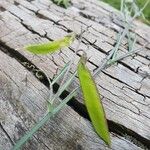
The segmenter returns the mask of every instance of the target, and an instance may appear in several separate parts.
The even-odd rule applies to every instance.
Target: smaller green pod
[[[75,38],[75,34],[73,33],[71,34],[70,34],[61,39],[50,42],[45,43],[41,44],[30,45],[25,47],[25,49],[34,54],[43,54],[52,53],[56,52],[56,51],[61,49],[62,48],[67,47],[73,42]]]
[[[104,110],[99,93],[95,83],[89,70],[86,66],[85,64],[86,62],[86,58],[83,56],[82,56],[79,62],[78,67],[78,73],[80,84],[84,99],[86,107],[93,125],[94,128],[98,135],[104,140],[106,144],[110,146],[111,143],[110,136]]]

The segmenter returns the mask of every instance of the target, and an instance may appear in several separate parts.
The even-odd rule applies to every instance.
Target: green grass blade
[[[87,109],[91,120],[95,130],[97,133],[105,142],[107,144],[110,146],[111,142],[106,119],[104,110],[99,93],[98,92],[96,85],[89,70],[88,69],[85,65],[85,63],[84,58],[81,58],[79,63],[78,66],[78,72],[80,84],[82,90],[85,103]]]
[[[30,46],[25,47],[25,49],[34,54],[43,54],[52,53],[56,52],[56,51],[61,49],[62,48],[67,47],[73,42],[75,38],[75,34],[73,33],[74,34],[70,34],[61,39],[53,41],[54,42],[49,42],[42,44],[28,45]]]
[[[42,118],[42,120],[40,121],[29,131],[16,143],[12,150],[19,150],[23,145],[24,144],[32,137],[34,133],[46,123],[50,118],[61,110],[70,99],[76,95],[77,88],[73,90],[60,104],[55,108],[50,111],[52,112],[48,112],[46,116]]]
[[[63,2],[65,7],[67,8],[69,5],[69,1],[71,0],[62,0],[65,2]]]

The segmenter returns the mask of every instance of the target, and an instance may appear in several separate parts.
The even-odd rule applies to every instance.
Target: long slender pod
[[[82,91],[86,107],[93,125],[95,130],[100,137],[104,140],[106,144],[110,146],[111,142],[106,119],[104,110],[99,93],[95,83],[89,70],[86,66],[85,64],[86,62],[86,58],[83,56],[82,56],[79,62],[78,67],[78,73],[80,84]]]

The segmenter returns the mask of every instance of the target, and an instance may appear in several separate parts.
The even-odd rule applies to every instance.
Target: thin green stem
[[[132,17],[130,22],[131,22],[136,18],[141,15],[141,14],[146,7],[150,2],[150,0],[147,0],[147,1],[141,9],[137,12],[136,12],[134,16]]]
[[[150,0],[144,5],[142,9],[140,9],[137,13],[136,11],[134,15],[129,21],[128,16],[128,12],[127,14],[128,9],[126,9],[126,13],[124,12],[126,7],[125,2],[126,1],[122,0],[121,3],[121,11],[124,15],[124,19],[125,23],[124,30],[121,35],[117,36],[119,37],[117,41],[117,43],[114,49],[112,49],[110,53],[103,62],[97,70],[93,73],[93,77],[95,77],[104,69],[108,67],[114,63],[123,59],[140,51],[146,47],[149,43],[139,49],[133,50],[136,39],[133,42],[131,47],[130,45],[131,43],[129,44],[130,48],[130,51],[121,56],[118,57],[116,56],[120,45],[123,39],[127,34],[130,39],[129,30],[130,29],[134,19],[141,14],[144,9],[150,1]],[[60,104],[56,107],[51,109],[51,105],[55,99],[59,98],[59,97],[62,93],[72,82],[77,73],[77,71],[75,71],[73,75],[70,77],[66,83],[64,83],[65,78],[64,78],[62,82],[63,84],[63,85],[53,97],[54,98],[50,97],[50,100],[53,100],[48,102],[50,102],[49,109],[48,113],[29,131],[16,143],[12,150],[16,150],[20,149],[22,145],[26,143],[27,140],[31,138],[36,131],[40,128],[54,115],[60,111],[73,96],[75,96],[80,89],[80,87],[79,86],[68,95]],[[56,77],[52,83],[51,82],[47,75],[45,74],[49,82],[50,86],[50,95],[54,94],[53,93],[52,89],[52,85],[60,78],[65,74],[65,77],[68,74],[70,67],[66,66],[62,72]],[[64,0],[65,5],[68,1],[69,0]],[[62,0],[58,0],[58,3],[62,2],[60,1]],[[131,41],[131,40],[129,41],[130,43]]]
[[[121,0],[120,11],[123,12],[124,2],[124,0]]]
[[[54,100],[58,98],[56,97],[59,97],[62,93],[72,82],[77,73],[77,72],[76,70],[73,74],[68,80],[62,87],[61,86],[58,92],[57,92],[51,101],[52,105],[54,101]]]
[[[44,125],[50,118],[61,110],[71,98],[75,96],[77,92],[76,93],[77,89],[77,88],[73,90],[60,104],[50,112],[47,113],[41,120],[42,121],[40,121],[29,131],[18,141],[12,149],[13,150],[18,150],[20,149],[22,145],[26,143],[28,139],[30,139],[36,131]]]
[[[118,50],[122,40],[124,38],[128,31],[129,27],[125,27],[125,29],[121,35],[119,32],[118,36],[119,34],[119,38],[117,39],[117,43],[115,47],[114,48],[114,52],[112,58],[113,59],[116,57],[117,53]]]
[[[53,114],[52,112],[48,113],[47,112],[46,116],[43,117],[41,121],[36,124],[31,130],[26,133],[26,135],[21,138],[22,139],[18,141],[12,149],[13,150],[19,150],[22,145],[26,143],[27,140],[31,138],[34,133],[46,123]]]
[[[109,55],[105,58],[103,62],[98,69],[94,71],[93,76],[94,77],[98,75],[101,71],[102,70],[106,67],[105,66],[112,56],[114,52],[115,49],[111,51]]]
[[[137,50],[132,50],[128,52],[123,55],[116,58],[108,61],[106,65],[106,67],[107,67],[115,63],[116,62],[121,60],[127,57],[137,53],[139,52],[144,48],[150,44],[150,43],[148,43],[146,44],[140,48],[136,49]]]

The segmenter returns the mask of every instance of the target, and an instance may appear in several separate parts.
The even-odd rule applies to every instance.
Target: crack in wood
[[[39,36],[47,39],[51,41],[53,41],[52,39],[47,36],[47,32],[45,30],[45,35],[42,35],[34,30],[33,28],[28,26],[28,25],[24,23],[22,19],[17,16],[17,15],[10,11],[9,11],[10,13],[19,19],[21,24],[28,30],[32,32],[34,34],[40,35]],[[34,12],[36,16],[42,19],[50,20],[51,21],[55,24],[63,27],[62,29],[68,33],[73,32],[73,31],[69,29],[60,23],[58,23],[62,20],[60,20],[57,22],[47,17],[42,14],[40,14],[39,9],[37,12],[32,10],[32,12]],[[86,42],[97,50],[105,54],[106,54],[108,53],[96,45],[94,44],[96,43],[91,43],[88,39],[84,38],[84,39]],[[136,70],[126,63],[121,60],[122,61],[119,61],[117,62],[121,64],[130,70],[136,73],[138,73],[137,70]],[[94,62],[90,61],[88,62],[92,63],[96,68],[98,67]],[[86,44],[88,44],[86,43],[82,40],[83,43]],[[24,8],[28,9],[27,7]],[[113,46],[112,43],[111,45]]]
[[[108,120],[107,119],[110,132],[116,133],[117,134],[126,138],[128,136],[127,140],[128,139],[129,139],[135,144],[143,148],[150,148],[150,141],[142,136],[135,132],[130,129],[126,128],[126,127],[111,120]],[[26,58],[21,54],[17,51],[11,48],[1,41],[0,42],[1,47],[0,45],[2,51],[11,57],[16,59],[18,62],[22,64],[22,62],[28,62],[33,65],[38,69],[39,69]],[[86,119],[90,120],[89,116],[88,115],[86,107],[81,103],[74,98],[72,98],[68,103],[69,106],[81,116]],[[43,72],[43,77],[42,81],[40,78],[40,82],[49,87],[48,82],[46,77]],[[61,95],[60,98],[63,100],[69,93],[68,91],[64,91]],[[55,94],[60,86],[58,84],[54,84],[53,87]],[[28,69],[29,68],[25,68],[27,69],[30,71],[32,71]]]
[[[138,127],[139,124],[139,129],[137,129],[139,131],[139,134],[141,134],[142,136],[145,136],[146,135],[146,138],[148,138],[149,139],[149,137],[147,133],[145,133],[145,135],[143,134],[145,130],[146,132],[148,132],[148,128],[146,128],[146,126],[144,126],[144,124],[148,123],[146,121],[148,121],[148,120],[146,120],[146,118],[144,118],[144,119],[142,118],[141,119],[143,119],[143,120],[141,120],[141,123],[136,122],[137,119],[139,120],[141,116],[137,116],[134,118],[134,114],[130,114],[133,115],[132,121],[128,123],[131,123],[128,127],[128,124],[126,124],[126,123],[124,124],[124,122],[121,122],[118,119],[117,122],[119,122],[119,124],[123,124],[126,127],[127,126],[127,128],[129,127],[129,128],[133,129],[133,131],[135,131],[136,132],[136,127]],[[24,26],[26,29],[30,31],[28,33],[30,33],[31,32],[31,35],[33,33],[32,30],[34,30],[36,32],[40,33],[40,35],[39,36],[42,37],[42,36],[45,36],[44,34],[44,32],[40,32],[36,29],[36,27],[34,28],[34,25],[32,26],[32,24],[31,24],[31,28],[30,28],[30,23],[26,22],[26,19],[24,20],[24,16],[21,15],[19,13],[17,14],[17,12],[15,10],[13,11],[13,9],[10,9],[10,12],[12,10],[12,12],[14,12],[16,15],[18,15],[20,18],[23,19],[24,21],[23,22],[25,25],[28,25],[26,27]],[[58,22],[54,20],[57,20],[57,16],[56,19],[54,17],[51,18],[51,16],[50,15],[48,15],[48,18],[50,18],[50,19],[48,19],[43,17],[44,20],[41,20],[44,21],[44,20],[49,20],[49,22],[53,22],[55,24],[53,21],[55,21],[56,23],[58,23],[58,27],[57,28],[59,28],[59,26],[61,26],[61,22],[58,21]],[[63,24],[63,22],[62,22],[62,25],[64,25],[64,27],[60,28],[63,29],[64,31],[67,31],[67,28],[69,28],[70,29],[70,27],[67,26]],[[118,110],[120,112],[121,115],[127,115],[128,116],[128,114],[127,113],[128,111],[126,112],[126,111],[125,112],[122,112]],[[59,63],[56,61],[57,60],[57,55],[54,61],[55,61],[55,65],[59,66]],[[24,10],[24,12],[30,12],[29,11],[19,6],[19,8],[21,8],[20,10],[23,9]],[[55,9],[55,7],[52,6],[52,11],[53,13],[51,13],[52,15],[55,14],[55,13],[54,13],[55,11],[53,12],[53,9]],[[117,83],[114,79],[113,81],[118,84],[116,86],[118,85],[120,86],[119,84],[121,83],[118,81]],[[117,119],[117,116],[115,116],[115,118],[113,118],[113,119],[109,118],[110,120],[114,120]],[[134,123],[137,123],[138,125],[135,124],[136,127],[134,127],[132,128],[132,126],[131,125],[134,125]],[[110,105],[106,104],[107,105],[111,107],[112,107],[110,106],[111,105],[111,100],[109,100]],[[37,20],[41,21],[40,19],[37,19],[41,17],[41,19],[43,18],[40,16],[40,17],[36,18]],[[130,117],[125,117],[125,119],[122,119],[122,120],[126,120],[126,118],[128,119],[129,118],[130,119]],[[144,127],[147,129],[146,131],[144,128],[142,128],[142,122]],[[126,136],[126,134],[122,136],[127,138],[127,139],[128,135]],[[31,11],[30,8],[32,9],[32,7],[30,7],[32,4],[29,6],[29,9]],[[106,89],[108,88],[109,90],[111,89],[109,88],[109,83],[108,83],[108,87]],[[140,98],[137,99],[137,101],[140,101],[141,100]],[[49,10],[47,9],[48,10],[47,12],[49,11],[49,12],[51,12],[51,9],[49,9]],[[117,102],[117,100],[119,100],[118,98],[117,100],[113,99],[114,101]],[[138,108],[140,108],[141,105],[137,105],[135,104],[137,106],[139,106]],[[33,15],[31,18],[33,18],[33,16],[36,16],[32,13],[32,15]],[[78,107],[80,107],[80,105],[77,105],[78,107],[76,109],[78,110]],[[19,3],[22,3],[23,2],[24,3],[23,1],[20,1]],[[42,11],[41,12],[39,11],[39,13],[41,13],[44,14],[44,12],[42,13]],[[142,56],[145,56],[144,54],[141,54]],[[117,70],[119,71],[120,68],[118,67],[118,69]],[[130,94],[130,92],[127,92],[127,94]],[[145,95],[142,95],[143,96],[146,98],[146,96]],[[146,111],[142,111],[145,114]],[[131,139],[134,140],[131,135]],[[59,11],[60,14],[62,10]],[[95,32],[92,30],[92,31],[90,30],[91,32]],[[97,34],[95,33],[95,38]],[[136,92],[138,94],[136,90],[133,91]],[[143,133],[140,132],[141,131],[143,130]],[[28,14],[28,13],[25,13],[25,15]],[[66,17],[66,14],[63,15]],[[96,29],[94,25],[93,29],[95,28]],[[92,64],[95,66],[95,63]],[[132,100],[129,98],[129,101]],[[143,108],[141,107],[141,111],[144,107]],[[21,23],[20,19],[19,19],[19,21]],[[51,21],[50,19],[52,19],[53,21]],[[43,29],[46,32],[46,30],[45,29]],[[114,42],[110,42],[110,44]],[[35,65],[40,66],[38,64]],[[109,79],[112,80],[111,77]],[[125,96],[125,100],[127,100]],[[115,113],[119,115],[119,113]],[[112,118],[114,114],[112,114]],[[105,54],[107,53],[104,51]],[[134,97],[131,95],[132,98]],[[124,103],[123,104],[125,107],[126,105],[124,105]],[[150,114],[147,112],[148,115]],[[27,9],[29,4],[27,6]],[[45,7],[47,4],[45,4]],[[10,19],[12,16],[10,16]],[[7,25],[7,22],[6,22],[6,25]],[[100,30],[97,28],[97,30]],[[104,50],[107,50],[104,48]],[[123,80],[125,82],[126,80]],[[117,92],[116,90],[113,90]],[[147,103],[144,103],[144,104],[147,104]],[[139,117],[139,118],[136,118],[136,117]],[[134,122],[134,119],[135,119],[135,122]],[[82,18],[83,20],[85,19]],[[24,5],[26,5],[26,3]],[[34,8],[33,10],[35,10]],[[34,11],[32,11],[33,13]],[[53,20],[53,18],[55,19]],[[46,23],[47,21],[45,21]],[[83,22],[81,24],[83,24]],[[29,29],[31,29],[31,31]],[[46,36],[48,36],[48,34]],[[41,34],[42,36],[40,36]],[[98,39],[99,37],[97,37]],[[126,69],[127,67],[125,67]],[[115,75],[113,75],[114,77]],[[128,84],[130,84],[129,82]],[[129,87],[130,89],[131,87]],[[139,95],[141,95],[140,93]],[[117,108],[117,106],[115,108]],[[117,126],[115,126],[117,128]],[[16,18],[17,16],[15,17]],[[33,35],[36,36],[36,35]],[[94,37],[94,36],[91,36]],[[46,38],[46,37],[43,37]],[[43,39],[43,38],[40,38]],[[94,43],[97,44],[97,43]],[[5,51],[4,49],[3,50]],[[149,58],[148,56],[147,57]],[[95,62],[95,61],[92,61]],[[118,87],[121,88],[121,87]],[[81,112],[82,112],[82,109]],[[113,112],[112,110],[110,112],[112,111]],[[23,26],[22,27],[23,28]],[[51,38],[51,36],[50,37]],[[92,44],[91,45],[92,46]],[[54,73],[54,72],[52,71]],[[136,97],[135,98],[136,99]],[[120,119],[121,120],[121,118]],[[144,120],[145,119],[145,121]]]
[[[0,122],[0,127],[7,137],[12,145],[14,145],[14,142],[13,141],[7,132],[3,127],[1,123]]]
[[[80,11],[81,14],[80,15],[85,18],[89,19],[95,22],[96,21],[96,22],[101,23],[106,27],[107,27],[105,23],[103,23],[100,21],[99,21],[95,19],[97,18],[90,15],[85,14],[87,13],[81,12]],[[117,15],[118,18],[116,18],[120,20],[119,21],[115,21],[112,17],[112,21],[113,23],[121,28],[123,28],[125,27],[121,24],[123,21],[119,15],[115,14],[113,15]],[[142,39],[146,41],[149,41],[147,39],[142,36],[138,33],[136,34]],[[109,10],[105,9],[105,7],[101,7],[99,4],[99,8],[100,7],[106,11],[111,12],[109,13],[114,13],[109,11]],[[116,32],[118,32],[118,30],[114,29],[116,28],[111,27],[110,28]],[[98,5],[92,2],[91,3],[96,6]],[[137,43],[141,45],[141,44],[138,40]],[[119,11],[118,12],[119,14]]]
[[[3,7],[1,6],[0,6],[0,11],[3,12],[7,10]]]
[[[10,11],[9,11],[13,16],[17,17],[20,21],[20,22],[24,28],[25,27],[27,30],[31,31],[31,33],[39,35],[41,37],[47,38],[48,40],[52,41],[52,39],[50,39],[50,38],[46,36],[47,34],[45,31],[45,35],[41,35],[41,34],[32,29],[33,28],[25,24],[23,20],[16,15]]]
[[[140,115],[140,109],[131,102],[129,102],[125,100],[126,102],[133,105],[138,111],[138,112],[133,111],[135,110],[130,109],[127,107],[126,107],[114,102],[115,104],[126,109],[127,109],[132,112],[138,115]],[[123,100],[123,97],[119,96],[118,95],[103,87],[99,85],[101,88],[107,91],[112,95],[116,97],[118,97],[118,98]]]

